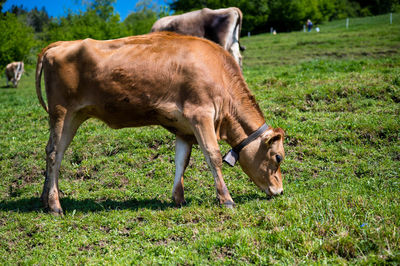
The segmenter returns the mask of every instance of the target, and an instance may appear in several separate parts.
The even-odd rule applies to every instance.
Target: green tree
[[[116,0],[96,0],[89,6],[85,12],[81,11],[77,14],[70,12],[64,17],[52,20],[47,27],[43,38],[47,43],[62,40],[72,40],[88,38],[101,39],[112,39],[122,37],[127,35],[127,31],[125,25],[120,22],[120,16],[114,13],[114,8],[112,5]]]
[[[342,19],[348,17],[354,17],[358,16],[358,12],[360,8],[359,4],[355,2],[350,2],[347,0],[335,0],[334,3],[335,7],[330,18],[330,20],[335,19]]]
[[[124,23],[128,29],[129,35],[136,35],[145,34],[149,32],[152,26],[157,19],[157,13],[155,10],[156,7],[149,0],[145,0],[137,3],[135,7],[135,12],[130,13],[124,21]]]
[[[25,60],[28,58],[32,48],[36,45],[32,28],[26,25],[23,21],[19,20],[17,16],[11,13],[7,13],[0,17],[0,39],[2,40],[0,43],[0,65],[4,67],[7,64],[13,61],[18,61]]]
[[[92,10],[98,15],[101,20],[105,21],[109,21],[114,15],[114,9],[113,4],[117,1],[115,0],[95,0],[95,1],[91,3],[90,8]]]
[[[170,5],[171,9],[175,11],[177,14],[187,12],[194,10],[202,8],[207,6],[207,3],[204,3],[207,1],[189,0],[174,0]]]
[[[28,12],[26,20],[27,20],[27,24],[31,26],[35,31],[36,32],[42,32],[44,28],[44,26],[50,22],[50,18],[44,6],[40,11],[35,7],[35,8]]]
[[[398,0],[350,0],[350,2],[355,3],[357,3],[360,7],[358,14],[359,15],[374,15],[383,14],[385,13],[398,11],[400,8],[400,1]]]
[[[10,12],[16,15],[16,16],[20,16],[24,15],[28,13],[27,9],[23,7],[22,3],[21,5],[17,6],[18,5],[12,5],[10,9]]]
[[[164,6],[158,6],[154,4],[151,0],[144,0],[138,2],[135,7],[135,11],[129,14],[124,21],[124,23],[126,26],[130,35],[137,35],[149,33],[154,22],[159,18],[165,16],[169,14],[169,8]]]
[[[238,1],[237,5],[241,10],[243,14],[242,35],[248,34],[246,32],[251,32],[254,34],[260,33],[268,31],[267,24],[271,11],[269,7],[268,0],[248,1],[243,0],[239,2]],[[236,6],[232,3],[225,7]]]
[[[270,18],[269,16],[268,24],[273,27],[279,31],[285,31],[298,30],[302,29],[303,25],[306,23],[307,19],[311,19],[314,24],[317,24],[329,19],[334,7],[332,1],[320,0],[289,0],[285,1],[279,0],[270,0],[269,3],[271,11]]]

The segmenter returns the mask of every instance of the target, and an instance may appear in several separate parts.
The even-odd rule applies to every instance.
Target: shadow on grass
[[[16,200],[5,201],[1,201],[0,204],[0,210],[5,211],[31,212],[38,211],[42,210],[42,205],[39,199],[35,198],[31,197],[33,198],[28,198]]]
[[[242,204],[253,201],[258,200],[262,201],[264,200],[269,201],[274,199],[266,194],[254,193],[249,193],[251,194],[246,194],[234,196],[233,199],[236,205],[238,204]]]
[[[106,211],[113,210],[127,210],[125,209],[134,210],[145,209],[158,210],[162,210],[170,208],[174,208],[176,206],[171,202],[167,202],[161,201],[157,199],[140,199],[142,200],[132,199],[123,201],[119,201],[113,200],[108,199],[104,201],[98,201],[90,199],[79,200],[67,198],[61,199],[61,204],[65,212],[69,212],[75,210],[77,211],[88,212]]]
[[[93,212],[117,210],[133,210],[133,211],[142,209],[159,210],[163,210],[171,208],[177,208],[172,201],[167,202],[156,199],[133,199],[121,201],[108,199],[103,201],[92,199],[85,199],[79,200],[66,197],[60,200],[65,214],[74,210],[82,212]],[[4,200],[0,202],[0,210],[5,211],[30,212],[39,212],[45,210],[39,198],[33,197],[23,199],[4,201]],[[261,195],[257,193],[250,193],[252,194],[239,195],[233,198],[236,204],[244,204],[256,200],[272,200],[266,195]],[[192,200],[190,198],[186,198],[187,205],[190,204]]]
[[[122,201],[112,200],[108,199],[104,201],[99,201],[88,199],[79,200],[68,198],[62,198],[60,201],[65,213],[71,212],[75,210],[83,212],[92,212],[116,210],[127,210],[125,209],[134,210],[145,209],[158,210],[162,210],[170,208],[175,208],[175,204],[172,202],[166,202],[155,199],[149,199],[137,200],[135,199]],[[32,197],[24,199],[5,201],[0,201],[0,210],[4,211],[35,212],[45,210],[39,198]]]

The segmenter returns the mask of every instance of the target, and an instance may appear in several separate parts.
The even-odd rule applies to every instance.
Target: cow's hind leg
[[[50,114],[50,135],[46,150],[46,176],[41,199],[45,207],[52,213],[58,215],[62,215],[63,212],[60,204],[59,197],[58,177],[62,159],[66,149],[75,135],[76,131],[85,119],[81,118],[75,114],[69,114],[64,108],[58,108],[58,110]]]
[[[192,144],[186,141],[180,137],[176,135],[175,154],[175,176],[172,194],[173,199],[177,206],[181,206],[185,204],[184,193],[184,189],[183,180],[184,172],[188,164],[190,157],[192,146]]]

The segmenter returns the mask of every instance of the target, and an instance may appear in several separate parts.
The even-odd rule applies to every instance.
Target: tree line
[[[52,42],[63,40],[71,40],[88,38],[101,39],[112,39],[121,37],[148,33],[153,23],[159,18],[174,13],[178,14],[206,7],[213,9],[234,6],[239,7],[244,14],[243,21],[242,34],[249,32],[255,34],[268,31],[271,26],[281,32],[301,29],[306,20],[311,19],[314,23],[349,17],[375,15],[400,10],[400,0],[174,0],[167,6],[158,6],[150,0],[142,0],[136,4],[134,12],[130,13],[123,21],[113,7],[116,0],[92,0],[87,2],[85,10],[76,12],[70,10],[63,16],[55,18],[48,15],[45,7],[28,10],[22,6],[14,6],[9,10],[3,10],[4,0],[0,0],[0,51],[0,66],[4,67],[8,62],[24,60],[27,64],[33,64],[36,60],[35,56],[41,48]]]
[[[179,13],[181,13],[206,7],[213,9],[217,8],[233,6],[239,7],[244,14],[242,36],[248,32],[257,33],[267,32],[272,27],[280,32],[284,32],[302,29],[307,19],[311,19],[314,24],[318,24],[325,21],[330,21],[336,19],[341,19],[349,17],[356,17],[376,15],[400,10],[400,0],[199,0],[174,0],[170,5],[171,9]]]
[[[36,60],[36,56],[40,49],[53,42],[63,40],[72,40],[88,38],[101,39],[113,39],[126,36],[143,34],[148,33],[154,22],[160,17],[168,15],[170,12],[168,7],[161,7],[153,4],[151,0],[144,0],[137,3],[135,7],[135,12],[130,13],[122,22],[119,15],[115,10],[113,5],[117,0],[93,0],[88,2],[85,10],[76,12],[68,10],[64,16],[58,17],[50,17],[44,6],[41,9],[35,8],[29,11],[21,5],[19,6],[12,6],[10,10],[1,10],[5,0],[0,0],[0,47],[0,69],[8,63],[12,61],[24,61],[29,64],[33,64]]]

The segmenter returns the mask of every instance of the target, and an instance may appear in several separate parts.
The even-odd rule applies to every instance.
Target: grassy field
[[[39,198],[44,180],[45,148],[48,137],[47,113],[40,107],[35,94],[33,70],[28,70],[17,89],[0,87],[0,264],[132,264],[326,264],[400,264],[400,14],[393,14],[393,24],[389,25],[389,15],[350,20],[350,28],[346,30],[344,20],[320,25],[321,32],[253,36],[242,40],[247,49],[244,55],[244,75],[270,125],[282,127],[286,132],[285,146],[286,156],[283,168],[285,195],[269,200],[238,167],[223,167],[226,182],[237,207],[233,211],[218,206],[212,176],[198,147],[193,150],[185,181],[185,194],[188,205],[182,208],[175,208],[170,200],[174,171],[174,136],[159,127],[113,130],[96,120],[87,121],[81,128],[67,151],[61,168],[60,187],[64,194],[61,203],[65,212],[65,217],[53,217],[42,210]],[[221,143],[222,154],[228,150],[228,145]],[[0,83],[6,85],[3,76]]]

